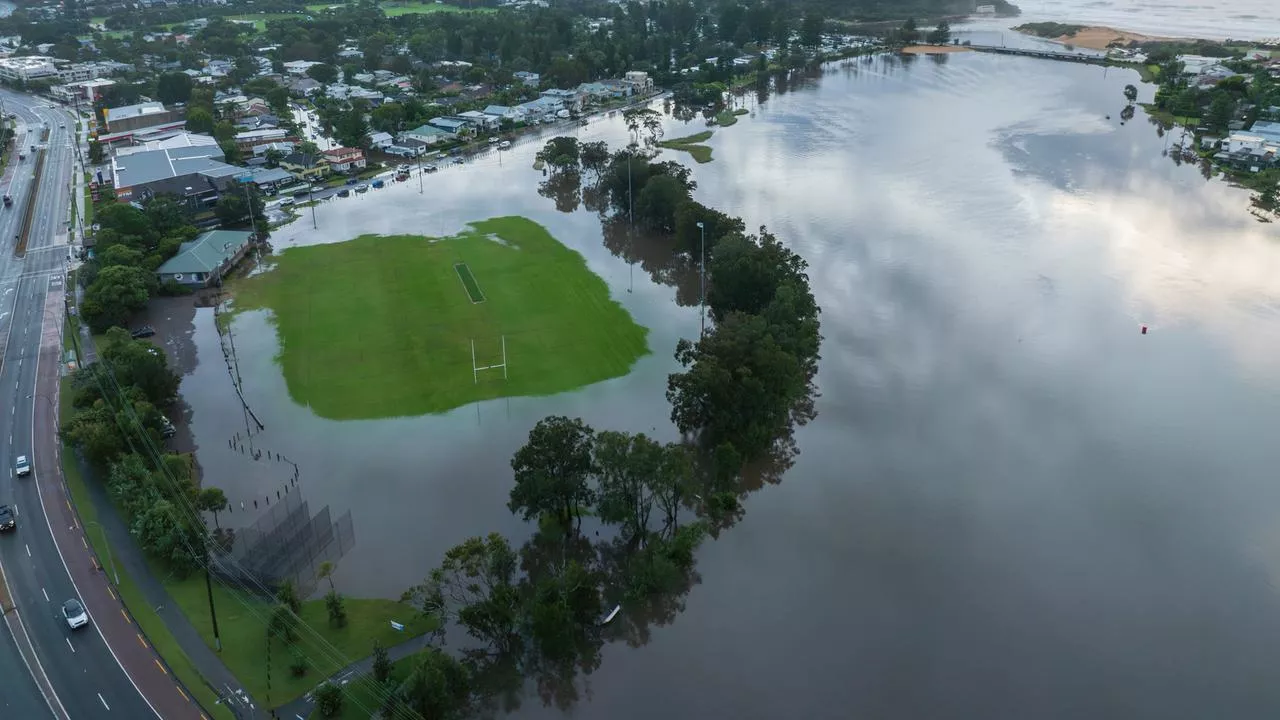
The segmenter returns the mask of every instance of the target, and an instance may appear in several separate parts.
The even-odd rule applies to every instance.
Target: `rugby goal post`
[[[501,338],[502,362],[499,364],[493,364],[482,366],[477,365],[475,343],[474,337],[471,340],[471,350],[473,370],[473,382],[478,385],[478,375],[480,371],[502,369],[503,379],[507,381],[507,355],[505,347],[505,334]]]

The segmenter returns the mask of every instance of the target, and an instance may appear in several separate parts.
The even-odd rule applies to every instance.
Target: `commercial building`
[[[112,135],[165,125],[184,123],[182,111],[177,109],[166,109],[161,102],[146,102],[138,104],[106,109],[104,113],[104,123],[107,134]]]
[[[54,58],[46,56],[28,56],[0,58],[0,79],[16,82],[29,82],[34,80],[51,79],[56,80],[58,73]]]
[[[116,84],[114,80],[104,79],[91,79],[54,86],[49,90],[54,96],[66,102],[80,102],[92,105],[102,93],[103,89]]]
[[[191,145],[186,147],[164,148],[114,156],[111,163],[112,181],[118,201],[141,202],[157,195],[168,194],[178,197],[194,210],[202,210],[215,204],[223,191],[235,184],[236,178],[246,173],[244,169],[223,162],[223,153],[218,146]]]

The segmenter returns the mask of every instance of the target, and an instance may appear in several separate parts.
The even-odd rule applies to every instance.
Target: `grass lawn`
[[[264,31],[266,26],[266,22],[270,20],[289,19],[304,19],[306,15],[298,13],[261,13],[257,14],[247,14],[231,15],[224,17],[228,21],[253,21],[255,30],[260,32]]]
[[[712,147],[700,144],[708,140],[714,133],[709,130],[691,135],[657,142],[658,146],[668,149],[685,151],[690,153],[695,161],[699,163],[709,163],[712,159]]]
[[[542,226],[522,217],[501,217],[473,223],[468,231],[454,237],[430,238],[412,235],[362,236],[346,243],[291,248],[280,254],[273,271],[235,282],[236,309],[271,309],[282,347],[279,357],[292,399],[333,420],[434,414],[477,401],[501,397],[551,395],[624,375],[647,350],[646,332],[610,294],[605,282],[588,269],[582,256],[559,243]],[[486,298],[473,304],[454,265],[463,262]],[[506,380],[499,368],[479,372],[479,383],[473,377],[472,340],[476,366],[501,364],[504,338],[508,363]]]
[[[127,572],[121,571],[107,559],[111,557],[109,547],[97,521],[97,510],[90,497],[72,448],[64,442],[61,451],[64,475],[88,542],[113,579],[118,572],[119,582],[115,589],[148,640],[174,674],[205,712],[220,720],[232,720],[235,716],[227,707],[217,704],[217,695],[211,690]],[[69,383],[61,383],[60,388],[60,417],[68,417],[71,407],[71,391]],[[69,324],[64,329],[64,345],[69,346],[70,334],[76,332],[75,326]]]
[[[736,124],[738,116],[745,115],[750,112],[744,108],[739,108],[734,110],[723,110],[715,116],[716,122],[719,126],[726,127]]]
[[[214,601],[223,648],[221,658],[250,694],[262,703],[277,707],[300,696],[346,665],[370,654],[375,640],[387,647],[434,629],[435,622],[422,617],[414,607],[392,600],[347,598],[348,625],[341,629],[331,629],[323,599],[304,601],[300,615],[302,621],[322,637],[340,656],[321,650],[326,646],[302,629],[296,647],[312,666],[304,677],[295,677],[290,671],[293,651],[279,640],[271,643],[271,686],[269,696],[266,683],[267,663],[266,621],[272,609],[265,601],[214,584]],[[185,580],[168,579],[166,589],[209,645],[213,647],[212,625],[209,617],[207,593],[203,576],[197,575]],[[404,633],[394,630],[389,623],[393,620],[406,625]]]
[[[410,14],[421,14],[443,12],[494,12],[493,8],[464,8],[456,5],[429,3],[403,2],[382,2],[381,6],[386,16],[393,17]]]

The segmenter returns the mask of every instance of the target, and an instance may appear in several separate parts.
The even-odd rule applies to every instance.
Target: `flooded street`
[[[1280,601],[1273,586],[1280,570],[1280,448],[1270,439],[1280,408],[1280,247],[1276,226],[1257,223],[1247,212],[1248,196],[1161,154],[1167,143],[1141,115],[1121,126],[1122,88],[1137,75],[1098,67],[964,53],[933,60],[868,59],[830,67],[823,78],[777,93],[710,140],[716,160],[704,166],[673,150],[663,156],[692,166],[698,201],[768,228],[808,260],[824,332],[816,419],[795,433],[800,455],[781,481],[749,496],[744,520],[698,551],[700,579],[669,627],[655,627],[645,647],[610,644],[582,693],[582,717],[897,718],[1262,717],[1280,707]],[[676,339],[697,335],[699,309],[674,302],[675,290],[609,252],[594,214],[558,212],[531,167],[539,140],[438,172],[352,198],[330,200],[272,236],[274,247],[342,241],[365,232],[451,234],[469,221],[500,215],[527,215],[579,253],[649,334],[651,350],[630,375],[561,396],[493,401],[435,416],[354,422],[325,421],[291,401],[279,368],[274,330],[264,312],[240,313],[231,325],[246,401],[266,427],[245,450],[246,415],[236,400],[210,308],[175,310],[166,341],[188,359],[181,388],[204,475],[228,492],[234,525],[250,523],[254,504],[300,488],[309,502],[352,514],[357,545],[338,567],[339,589],[351,595],[393,597],[424,576],[447,548],[470,536],[500,530],[519,543],[530,532],[507,511],[511,456],[536,420],[552,413],[583,417],[591,426],[675,437],[664,392]],[[574,130],[581,139],[625,143],[627,131],[618,116]],[[532,696],[519,717],[559,717]],[[669,121],[668,138],[704,129]]]

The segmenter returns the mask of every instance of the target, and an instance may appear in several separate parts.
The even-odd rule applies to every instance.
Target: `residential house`
[[[366,159],[363,151],[358,148],[337,147],[323,152],[324,158],[333,172],[344,173],[357,172],[366,167]]]
[[[518,71],[513,73],[513,77],[528,87],[535,88],[539,87],[541,81],[540,74],[526,71]]]
[[[322,64],[321,62],[302,60],[297,60],[282,63],[287,74],[301,77],[306,75],[310,68]]]
[[[420,142],[426,145],[433,145],[450,141],[456,138],[456,134],[431,124],[425,124],[412,130],[406,131],[400,138],[399,142],[402,144],[407,140],[412,140]]]
[[[280,161],[279,167],[289,172],[296,178],[306,180],[314,180],[324,177],[329,171],[328,164],[323,155],[310,155],[296,152],[287,156]]]
[[[526,122],[539,122],[555,116],[558,111],[565,109],[563,103],[557,99],[548,97],[540,97],[534,100],[526,102],[516,106],[516,110],[522,114]]]
[[[453,117],[437,117],[429,120],[428,124],[452,134],[457,135],[468,131],[469,122]]]
[[[520,122],[523,118],[523,114],[515,107],[496,105],[488,105],[482,112],[487,115],[497,118],[500,121]]]
[[[316,94],[322,88],[322,84],[314,79],[307,77],[302,77],[293,81],[288,84],[290,94],[296,97],[309,97]]]
[[[255,146],[252,151],[255,157],[260,156],[265,158],[266,154],[273,151],[279,154],[280,158],[286,156],[296,151],[298,143],[294,142],[286,141],[284,142],[276,142]]]
[[[161,283],[172,281],[189,287],[202,287],[220,284],[222,277],[243,257],[250,245],[253,233],[241,231],[213,230],[201,234],[193,241],[181,244],[178,253],[159,267],[155,273]]]
[[[406,136],[400,140],[393,144],[386,146],[383,150],[386,154],[408,158],[417,157],[426,153],[428,149],[428,145],[420,141],[411,139]]]
[[[257,168],[250,173],[252,182],[265,194],[274,195],[282,187],[294,184],[296,180],[289,172],[280,168]]]
[[[394,143],[394,138],[390,133],[382,132],[373,132],[368,134],[369,148],[384,149],[390,146]]]
[[[583,102],[585,95],[576,89],[570,90],[555,88],[551,88],[540,93],[541,97],[548,98],[559,101],[564,109],[568,109],[572,112],[579,112],[582,108]]]
[[[479,111],[473,111],[460,112],[456,117],[470,125],[478,131],[488,131],[497,130],[500,124],[500,119]]]
[[[197,210],[214,205],[223,191],[235,184],[236,179],[245,169],[224,163],[222,150],[216,144],[166,148],[117,155],[111,159],[111,176],[117,199],[123,202],[140,202],[160,194],[171,194],[177,196],[192,208]]]
[[[264,128],[266,129],[253,130],[239,133],[234,136],[234,141],[239,151],[250,153],[258,146],[274,143],[296,141],[297,137],[290,137],[287,130],[283,128]]]
[[[1262,137],[1268,144],[1273,145],[1280,146],[1280,122],[1257,120],[1248,132],[1252,135]]]

